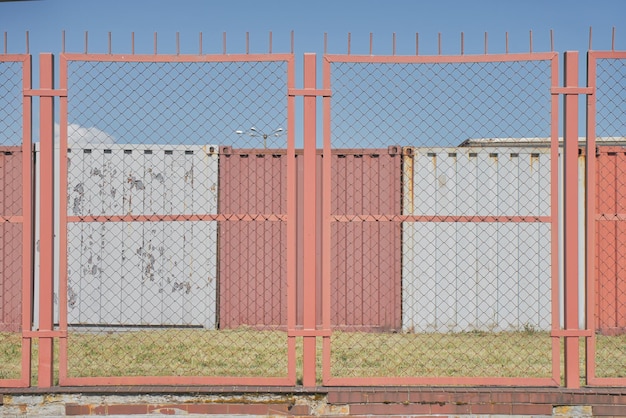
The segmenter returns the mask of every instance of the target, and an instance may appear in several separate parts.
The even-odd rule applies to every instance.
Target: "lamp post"
[[[278,137],[284,134],[284,129],[279,127],[270,133],[265,133],[258,130],[253,126],[247,131],[238,130],[234,132],[239,135],[246,135],[252,137],[262,137],[263,141],[264,149],[267,149],[267,137]]]

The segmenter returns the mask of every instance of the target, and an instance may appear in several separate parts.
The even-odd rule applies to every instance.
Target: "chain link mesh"
[[[331,62],[332,107],[331,126],[333,148],[386,148],[398,144],[400,178],[394,186],[379,187],[377,170],[354,166],[345,170],[350,173],[333,182],[332,200],[333,256],[332,289],[357,294],[346,308],[353,312],[382,313],[391,319],[385,333],[367,334],[353,330],[375,325],[370,318],[352,318],[350,324],[333,312],[333,332],[331,375],[338,377],[551,377],[551,253],[551,162],[549,137],[551,130],[551,61],[536,60],[507,62],[414,64]],[[360,261],[389,248],[395,248],[399,257],[376,260],[373,266]],[[381,272],[393,272],[383,288],[378,283]],[[381,206],[373,202],[394,200],[399,208]],[[347,239],[336,232],[348,229]],[[340,284],[351,283],[345,291]],[[394,299],[402,308],[394,309]],[[363,230],[375,231],[364,236]]]
[[[255,135],[286,127],[287,62],[102,62],[77,60],[68,62],[68,276],[68,367],[70,376],[194,376],[275,377],[287,375],[287,337],[277,329],[285,325],[282,318],[271,317],[277,306],[286,304],[286,287],[279,285],[285,276],[285,240],[271,238],[284,232],[284,204],[259,212],[256,176],[242,176],[226,163],[233,148],[286,148],[286,136],[269,135],[265,138]],[[259,292],[271,293],[266,305],[258,303],[247,309],[255,309],[254,316],[241,317],[235,326],[226,326],[224,305],[235,309],[250,299],[256,300]],[[286,200],[281,182],[268,182],[266,186],[279,202]],[[269,242],[276,244],[263,255],[252,253]],[[256,286],[249,283],[250,276],[258,279]],[[239,198],[239,205],[226,203]]]
[[[596,229],[596,281],[595,319],[596,334],[596,377],[626,377],[626,267],[626,224],[624,216],[626,212],[626,151],[623,147],[599,146],[596,153],[597,174],[595,211],[597,216]],[[626,59],[598,59],[596,71],[596,135],[600,144],[605,140],[610,142],[623,143],[626,138]]]
[[[23,155],[22,151],[23,123],[22,62],[0,61],[0,354],[0,379],[19,378],[21,373],[22,289],[22,239],[23,230],[22,221],[14,218],[22,216],[23,195],[22,162]]]

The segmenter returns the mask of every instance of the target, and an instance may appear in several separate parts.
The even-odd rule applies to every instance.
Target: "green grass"
[[[283,331],[256,331],[245,328],[234,330],[209,331],[201,330],[164,330],[109,332],[71,332],[68,338],[69,377],[106,376],[209,376],[281,377],[287,374],[287,337]],[[403,334],[334,332],[332,337],[331,372],[334,377],[541,377],[551,377],[551,339],[546,332],[525,332],[495,333],[478,332],[441,334]],[[626,377],[626,335],[612,337],[596,336],[596,377]],[[0,333],[0,379],[14,379],[20,377],[21,347],[21,335],[17,333]],[[297,357],[298,376],[301,376],[302,338],[297,338]],[[36,383],[37,340],[33,339],[33,368],[32,379]],[[321,376],[321,339],[318,339],[318,375]],[[581,338],[581,359],[584,352]],[[584,363],[580,368],[584,378]]]

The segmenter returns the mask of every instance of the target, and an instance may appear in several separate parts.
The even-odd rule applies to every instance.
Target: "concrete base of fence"
[[[266,416],[328,416],[338,417],[374,416],[501,417],[583,417],[626,416],[626,388],[606,388],[573,390],[546,388],[410,388],[406,387],[364,388],[319,388],[311,390],[300,388],[275,388],[261,387],[235,388],[111,387],[94,388],[54,388],[46,391],[35,389],[0,389],[0,416],[75,416],[107,415],[118,416],[165,415]]]

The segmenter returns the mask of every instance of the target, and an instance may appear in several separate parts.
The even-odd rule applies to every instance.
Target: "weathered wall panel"
[[[524,216],[534,218],[550,216],[550,150],[533,150],[526,148],[437,148],[425,149],[411,148],[404,158],[404,214],[422,216],[450,216],[449,220],[404,222],[403,227],[403,300],[403,329],[419,332],[456,332],[476,330],[491,330],[550,329],[551,249],[550,223],[509,220],[505,218]],[[497,222],[488,217],[500,217]]]
[[[196,326],[215,328],[217,275],[217,221],[167,219],[154,221],[107,221],[105,217],[135,215],[200,215],[217,213],[217,153],[208,151],[209,147],[189,146],[107,145],[73,150],[68,154],[68,216],[103,216],[104,220],[69,222],[68,227],[68,321],[69,325],[148,326]]]
[[[16,332],[21,330],[22,312],[22,230],[22,223],[9,218],[22,215],[23,195],[22,162],[23,154],[20,147],[0,147],[0,218],[0,268],[0,331]]]

